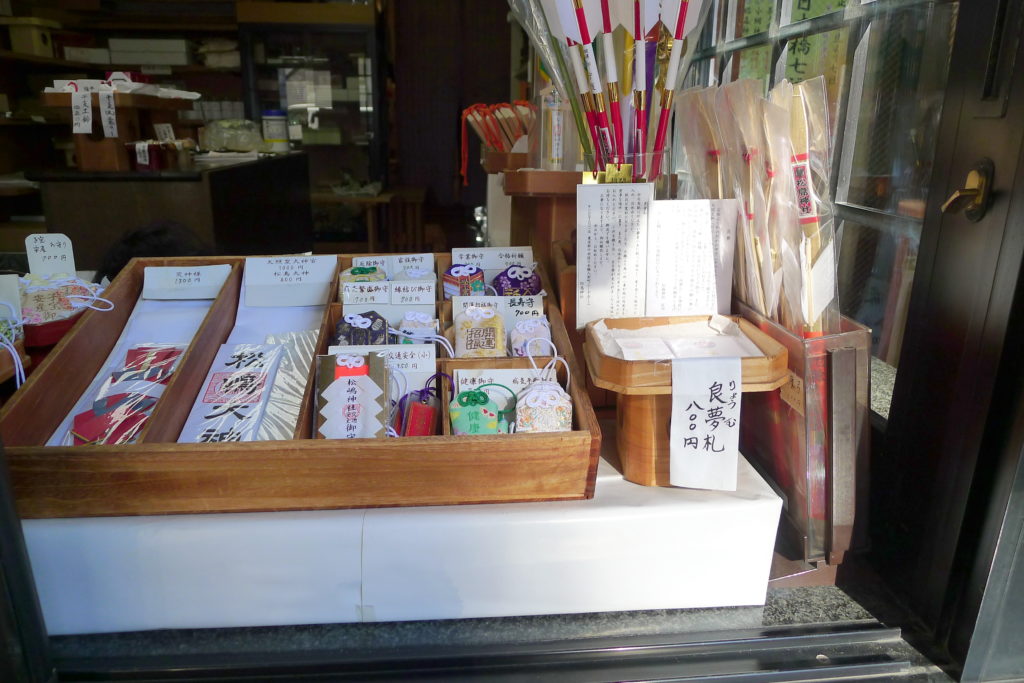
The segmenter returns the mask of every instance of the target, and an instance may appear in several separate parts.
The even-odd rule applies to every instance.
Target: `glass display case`
[[[242,24],[240,30],[247,118],[259,122],[266,111],[284,112],[286,116],[290,148],[306,150],[309,160],[312,189],[343,194],[375,194],[383,186],[386,167],[383,156],[385,148],[377,39],[374,24]]]

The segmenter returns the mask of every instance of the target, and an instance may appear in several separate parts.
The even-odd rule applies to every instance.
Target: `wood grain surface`
[[[582,375],[553,296],[546,300],[553,340],[571,365],[574,430],[564,433],[461,437],[447,436],[342,441],[312,439],[313,378],[307,383],[305,404],[294,441],[199,444],[173,444],[217,350],[232,328],[242,277],[243,257],[136,259],[106,291],[118,305],[113,313],[87,312],[0,414],[0,433],[4,438],[19,513],[26,518],[76,517],[486,503],[579,499],[593,496],[601,437],[595,413],[582,387]],[[124,446],[41,447],[91,382],[117,340],[142,288],[142,269],[147,265],[202,265],[227,262],[235,266],[164,395],[175,402],[159,403],[142,442]],[[339,306],[326,308],[317,350],[325,352]],[[440,367],[472,367],[481,361],[439,361]],[[529,364],[525,359],[506,358],[489,367]],[[450,261],[448,254],[435,255],[441,273]],[[351,256],[339,257],[339,268],[351,263]]]

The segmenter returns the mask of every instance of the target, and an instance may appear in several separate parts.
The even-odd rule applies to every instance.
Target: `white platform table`
[[[535,615],[631,610],[763,605],[782,501],[742,457],[736,493],[643,487],[625,481],[609,463],[601,461],[594,500],[565,502],[302,512],[26,520],[23,526],[45,619],[51,635],[185,628],[260,626]]]

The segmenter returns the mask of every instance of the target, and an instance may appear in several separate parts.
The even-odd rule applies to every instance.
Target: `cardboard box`
[[[9,26],[11,48],[12,52],[44,57],[54,57],[51,29],[60,28],[60,23],[35,17],[9,17],[0,19],[0,24],[5,24]]]

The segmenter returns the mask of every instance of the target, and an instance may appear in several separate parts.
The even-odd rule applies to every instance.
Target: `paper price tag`
[[[231,266],[226,264],[203,266],[191,266],[145,267],[144,272],[143,298],[163,300],[195,300],[216,298],[231,271]]]
[[[684,359],[677,358],[672,361],[672,409],[670,433],[670,483],[675,486],[717,490],[735,491],[737,480],[738,447],[741,395],[741,358],[718,358]]]
[[[507,297],[493,296],[478,296],[470,297],[458,296],[452,297],[452,317],[472,306],[493,308],[501,314],[507,327],[513,325],[516,320],[535,317],[539,318],[545,317],[543,299],[542,295],[532,296],[511,296]]]
[[[326,305],[330,296],[330,286],[337,264],[337,258],[331,255],[313,256],[299,256],[247,257],[245,267],[246,305],[258,307],[301,306]]]
[[[47,275],[59,273],[75,274],[76,270],[71,240],[65,235],[60,233],[30,234],[25,240],[25,244],[30,272],[39,275]]]
[[[394,372],[399,389],[404,393],[423,387],[429,378],[436,373],[436,345],[431,344],[395,344],[367,346],[363,345],[349,346],[331,346],[328,350],[328,355],[353,354],[357,355],[370,354],[384,354],[387,366]]]
[[[501,384],[510,388],[518,395],[527,387],[544,379],[540,373],[531,369],[455,369],[454,374],[456,392],[471,390],[485,384]],[[496,389],[489,394],[498,406],[499,410],[506,410],[511,403],[511,398],[508,393],[500,389]],[[555,379],[552,375],[546,379]]]
[[[434,272],[435,261],[433,253],[422,253],[418,254],[402,254],[390,255],[358,256],[353,258],[353,267],[376,267],[384,270],[390,279],[402,279],[404,271],[408,269],[414,269]]]
[[[149,166],[149,143],[144,141],[135,143],[135,149],[137,165],[142,166]]]
[[[372,353],[384,354],[389,367],[396,368],[406,373],[419,373],[428,372],[433,375],[436,370],[435,364],[436,358],[436,345],[432,344],[396,344],[368,346],[364,345],[348,346],[331,346],[328,350],[328,355],[347,354],[354,354],[358,355]]]
[[[387,304],[391,302],[391,283],[384,281],[376,282],[342,283],[342,300],[344,304]]]
[[[501,271],[512,265],[518,265],[529,266],[533,264],[534,260],[532,247],[488,247],[457,249],[452,250],[452,264],[475,265],[487,271]]]
[[[175,140],[175,136],[172,125],[168,123],[155,123],[153,125],[157,139],[162,142],[170,142]]]
[[[71,93],[72,127],[72,132],[76,134],[92,134],[92,114],[91,93],[79,90]]]
[[[98,93],[100,116],[103,130],[105,138],[114,138],[118,137],[118,132],[116,114],[116,109],[114,93],[111,91],[106,91]]]
[[[391,283],[391,303],[395,305],[432,305],[436,300],[436,280],[413,280],[409,281],[396,281]]]
[[[0,276],[0,302],[4,302],[10,305],[13,309],[13,313],[5,306],[0,306],[0,318],[10,318],[13,314],[20,322],[22,314],[18,275],[14,274],[5,274]]]

